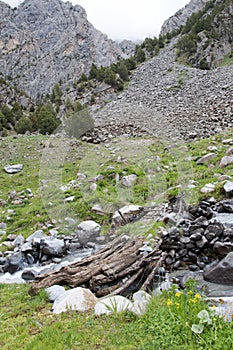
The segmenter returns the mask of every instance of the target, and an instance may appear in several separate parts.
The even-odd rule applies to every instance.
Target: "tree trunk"
[[[38,275],[31,286],[29,293],[33,295],[37,294],[40,289],[51,286],[55,284],[66,285],[70,287],[76,287],[81,286],[89,289],[99,297],[109,294],[125,294],[129,289],[133,290],[137,290],[141,288],[148,289],[151,285],[159,268],[163,262],[164,256],[159,248],[159,244],[150,254],[145,254],[139,250],[143,245],[144,239],[139,237],[130,238],[123,235],[111,242],[98,252],[78,262],[73,263],[56,271],[53,271],[43,275]]]

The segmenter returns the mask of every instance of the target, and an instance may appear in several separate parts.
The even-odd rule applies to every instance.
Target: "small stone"
[[[209,184],[206,184],[203,188],[202,187],[200,191],[202,192],[200,193],[210,193],[214,192],[216,187],[215,184],[207,183]]]
[[[39,273],[34,270],[24,270],[21,276],[25,281],[31,281],[35,280],[35,279],[38,274]]]
[[[226,255],[231,251],[232,251],[233,247],[233,245],[230,243],[221,242],[217,241],[214,245],[213,249],[215,253],[216,253],[221,256],[225,256]]]
[[[196,241],[196,246],[201,249],[205,247],[207,244],[208,246],[208,241],[204,236],[200,239],[202,240]]]
[[[233,182],[229,181],[227,181],[224,185],[224,190],[227,196],[229,197],[233,197]]]
[[[3,222],[1,222],[0,225],[0,229],[6,230],[7,226],[7,224]]]
[[[212,159],[217,157],[217,154],[215,153],[210,153],[208,154],[207,154],[199,159],[197,162],[197,164],[204,164],[209,163],[210,159],[211,161]]]
[[[90,189],[90,190],[95,191],[97,190],[97,185],[98,184],[95,183],[91,184]]]
[[[225,175],[221,175],[218,177],[218,181],[221,181],[219,182],[229,180],[231,179],[231,176]]]
[[[129,188],[133,186],[137,179],[137,175],[133,174],[126,176],[124,176],[122,177],[121,182],[123,186]]]
[[[71,196],[64,199],[66,200],[63,201],[68,202],[73,202],[75,198],[75,196]]]
[[[219,165],[221,169],[222,168],[225,167],[229,165],[233,164],[233,156],[224,156],[221,160]]]
[[[14,174],[22,171],[23,169],[23,165],[21,164],[17,164],[13,165],[8,165],[4,167],[4,171],[9,174]]]

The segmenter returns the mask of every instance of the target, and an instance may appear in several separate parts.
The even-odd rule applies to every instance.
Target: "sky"
[[[134,40],[141,40],[149,36],[158,36],[162,23],[177,11],[189,3],[189,0],[111,0],[71,0],[72,3],[81,5],[86,10],[88,19],[96,28],[107,34],[110,39],[117,40],[129,39]],[[17,6],[23,0],[3,0],[13,7]]]

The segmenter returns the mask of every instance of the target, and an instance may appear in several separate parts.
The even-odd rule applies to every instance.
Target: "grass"
[[[233,51],[232,51],[226,55],[222,60],[220,64],[221,68],[223,66],[228,66],[233,64]]]
[[[0,285],[1,302],[0,307],[0,347],[4,350],[20,349],[33,350],[73,349],[130,350],[152,350],[156,349],[195,350],[209,349],[216,350],[229,350],[233,348],[232,339],[232,325],[217,317],[212,317],[212,325],[205,325],[202,334],[197,334],[192,331],[192,325],[199,322],[198,313],[207,307],[203,299],[195,299],[195,294],[184,293],[178,297],[174,290],[165,293],[158,297],[154,297],[145,315],[139,318],[129,313],[117,314],[106,317],[95,317],[91,312],[82,314],[74,312],[53,316],[46,294],[42,291],[37,297],[29,297],[28,292],[29,285]],[[219,169],[219,161],[230,146],[222,143],[223,139],[232,138],[232,131],[227,134],[217,135],[208,139],[179,145],[169,145],[155,139],[131,140],[118,140],[108,148],[102,145],[89,145],[72,140],[64,157],[58,161],[55,170],[62,173],[60,180],[64,186],[75,179],[78,172],[85,173],[88,177],[82,181],[81,185],[71,187],[60,196],[60,190],[51,199],[53,207],[57,210],[64,205],[64,198],[74,195],[76,200],[67,206],[79,219],[93,219],[104,225],[104,233],[110,228],[110,212],[127,203],[146,205],[163,202],[176,193],[186,193],[188,180],[196,180],[196,188],[192,191],[188,189],[187,197],[192,203],[207,197],[199,191],[207,183],[217,181],[218,174],[232,175],[233,166]],[[60,141],[54,138],[50,140],[50,148],[46,149],[47,138],[43,136],[26,136],[18,138],[11,137],[1,140],[0,159],[0,166],[16,163],[22,163],[24,167],[22,172],[11,176],[0,170],[2,208],[0,210],[0,221],[7,221],[7,235],[11,233],[22,234],[26,237],[35,230],[48,224],[59,229],[60,233],[67,233],[58,222],[53,222],[50,212],[41,197],[40,186],[40,173],[41,161],[43,154],[49,167],[50,155],[61,156]],[[159,221],[148,226],[136,222],[123,227],[119,233],[152,235],[154,238],[161,225]],[[137,181],[128,191],[115,182],[117,176],[121,177],[132,173],[137,174]],[[216,157],[205,165],[197,165],[196,160],[209,152],[208,146],[217,146]],[[91,211],[92,205],[97,203],[108,209],[106,215],[100,216]],[[17,190],[17,198],[20,194],[25,196],[21,204],[16,204],[8,197],[11,190]],[[98,175],[104,176],[97,182],[97,191],[90,191],[91,179]],[[212,195],[219,199],[223,198],[222,187],[223,183],[218,182],[217,189]],[[29,187],[35,196],[31,199],[24,193]],[[5,251],[7,247],[1,246],[0,250]],[[0,240],[5,241],[5,235]],[[122,159],[118,160],[120,154]]]
[[[218,176],[222,174],[232,175],[233,165],[222,169],[218,166],[221,158],[230,146],[222,144],[222,139],[232,137],[232,131],[225,135],[217,135],[211,138],[180,145],[170,145],[155,139],[133,140],[119,140],[107,148],[103,145],[89,145],[73,140],[64,147],[64,142],[59,139],[53,138],[49,139],[49,147],[46,147],[48,140],[45,136],[39,136],[9,137],[1,140],[0,163],[1,168],[8,164],[22,163],[24,167],[21,173],[10,175],[0,170],[1,191],[0,196],[2,203],[0,211],[0,222],[7,222],[7,233],[22,234],[25,238],[38,229],[49,226],[58,228],[60,233],[66,233],[69,228],[58,222],[59,218],[72,216],[78,221],[92,219],[104,226],[104,232],[108,231],[111,216],[114,211],[127,204],[148,205],[165,202],[171,197],[178,194],[184,194],[189,202],[194,203],[210,195],[201,194],[200,189],[207,183],[217,182],[216,190],[213,194],[217,199],[221,199],[224,195],[222,190],[223,184],[218,182]],[[198,165],[195,160],[210,152],[207,148],[212,145],[217,146],[216,157],[207,164]],[[128,174],[137,174],[137,180],[131,188],[125,188],[116,179]],[[78,172],[85,173],[87,178],[77,182],[63,193],[60,189],[60,185],[66,185],[75,179]],[[152,226],[148,227],[148,231],[137,223],[124,228],[125,232],[138,233],[144,229],[146,234]],[[106,214],[102,216],[95,213],[90,209],[96,204],[101,205]],[[51,185],[45,192],[41,193],[41,182],[46,176]],[[96,191],[90,190],[92,179],[99,175],[103,177],[98,181]],[[14,199],[10,199],[10,194],[14,189],[17,193],[16,199],[22,196],[22,203],[17,203]],[[190,180],[196,181],[196,187],[193,191],[186,187]],[[74,196],[74,202],[64,204],[64,199],[70,196]],[[29,187],[35,196],[30,198],[25,191]],[[2,236],[1,241],[5,240],[6,236]],[[56,159],[55,166],[51,163]],[[119,154],[122,159],[118,160]],[[1,251],[6,248],[0,247]]]
[[[206,349],[217,350],[232,350],[232,324],[224,322],[222,318],[211,316],[212,325],[205,325],[203,333],[197,335],[191,330],[192,325],[199,321],[197,315],[202,309],[209,310],[204,300],[191,286],[184,292],[177,292],[174,288],[157,297],[153,297],[146,313],[142,317],[137,317],[130,313],[114,313],[108,316],[95,317],[91,311],[87,313],[68,312],[60,315],[51,314],[51,305],[48,301],[46,295],[43,291],[37,297],[30,297],[27,292],[29,287],[25,285],[16,286],[15,285],[0,286],[1,295],[0,338],[1,350],[23,349],[28,350],[79,349],[84,350],[88,349],[115,350],[153,350],[159,348],[165,350],[169,349],[182,350],[202,350]]]

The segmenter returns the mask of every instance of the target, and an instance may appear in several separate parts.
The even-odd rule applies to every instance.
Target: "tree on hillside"
[[[117,72],[120,76],[120,78],[124,81],[128,81],[129,77],[128,74],[128,70],[126,65],[122,60],[117,67]]]
[[[136,61],[139,63],[141,63],[145,61],[146,57],[144,50],[139,46],[136,46],[135,57]]]
[[[24,134],[28,131],[32,131],[32,122],[28,117],[24,116],[20,118],[15,127],[17,133],[20,134]]]
[[[42,134],[50,134],[57,128],[60,123],[60,121],[56,116],[56,114],[51,104],[47,104],[39,107],[38,108],[35,114],[36,116],[36,127],[38,131]]]

